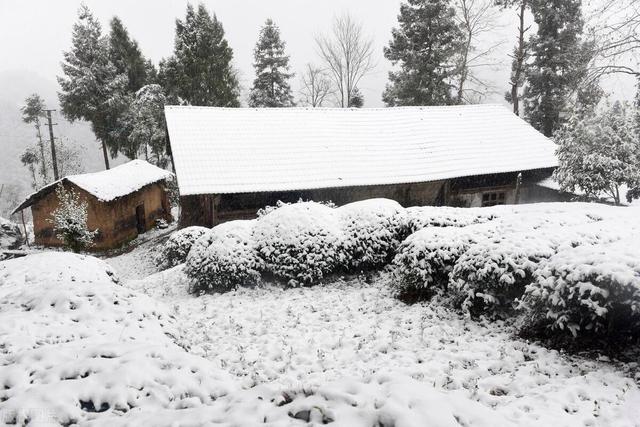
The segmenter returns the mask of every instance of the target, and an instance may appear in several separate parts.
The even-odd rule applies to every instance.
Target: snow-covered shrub
[[[406,225],[410,233],[412,233],[427,227],[464,227],[468,225],[484,223],[495,219],[498,215],[492,209],[442,207],[425,206],[421,207],[411,207],[406,209]]]
[[[561,250],[542,265],[536,276],[536,280],[527,286],[522,305],[527,311],[523,332],[559,342],[570,342],[572,338],[585,339],[603,339],[609,341],[624,341],[630,338],[640,338],[640,252],[637,240],[628,239],[597,245],[585,245]]]
[[[174,232],[162,246],[155,259],[156,265],[165,268],[169,268],[185,262],[193,244],[202,236],[210,230],[206,227],[192,226]]]
[[[397,296],[402,299],[410,302],[428,299],[436,293],[447,289],[452,269],[458,259],[475,240],[484,234],[475,227],[427,227],[412,234],[401,244],[393,261],[394,271],[394,278],[392,286]]]
[[[184,272],[193,282],[192,290],[196,292],[219,291],[225,291],[233,289],[239,286],[251,286],[258,283],[262,266],[262,262],[258,255],[251,233],[255,221],[245,221],[239,220],[221,224],[215,227],[202,236],[193,244],[186,260]]]
[[[87,202],[79,199],[79,194],[72,189],[66,189],[60,182],[55,189],[59,205],[52,213],[52,218],[48,219],[52,225],[57,238],[63,241],[65,247],[70,248],[73,252],[78,252],[91,246],[95,237],[98,233],[98,230],[89,230],[87,226],[87,210],[88,206]]]
[[[259,209],[256,214],[258,218],[262,217],[284,206],[293,204],[295,204],[291,202],[287,202],[280,200],[278,200],[275,205],[269,205]],[[324,205],[331,208],[335,208],[337,206],[331,201],[318,201],[314,203],[316,203]],[[296,203],[313,202],[310,200],[303,200],[301,197]]]
[[[15,223],[7,219],[0,217],[0,249],[17,249],[23,242],[23,238],[19,226]]]
[[[265,269],[276,278],[286,280],[292,286],[315,283],[341,266],[344,261],[343,244],[343,236],[334,209],[316,202],[303,202],[280,207],[258,219],[253,230],[253,235],[259,253],[265,263]]]
[[[461,306],[463,310],[472,315],[487,314],[493,317],[501,317],[512,312],[519,298],[523,295],[526,285],[531,283],[539,263],[554,254],[554,246],[546,236],[541,237],[533,233],[507,233],[500,237],[484,239],[470,245],[466,252],[460,256],[451,273],[450,290],[456,304]]]
[[[384,199],[372,199],[368,200],[350,203],[335,210],[345,237],[344,246],[346,268],[350,270],[354,269],[371,268],[382,266],[393,256],[398,246],[405,236],[405,229],[404,210],[400,204],[395,201]]]

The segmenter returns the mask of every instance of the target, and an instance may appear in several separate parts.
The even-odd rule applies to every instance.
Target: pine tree
[[[399,28],[392,29],[392,40],[384,52],[385,57],[395,65],[399,65],[401,70],[389,72],[389,83],[383,95],[384,102],[389,106],[404,105],[447,105],[455,102],[452,93],[452,81],[456,73],[456,58],[459,53],[463,37],[461,30],[455,21],[455,12],[447,0],[408,0],[400,7]]]
[[[118,17],[113,17],[110,23],[109,48],[109,58],[115,67],[118,74],[125,74],[128,78],[128,92],[134,93],[147,83],[148,64],[141,52],[136,41],[130,38],[127,30]]]
[[[268,19],[260,31],[259,38],[254,50],[254,67],[256,75],[250,94],[249,103],[250,107],[289,107],[294,105],[289,79],[294,75],[289,72],[289,57],[285,53],[285,44],[280,37],[280,30],[271,19]]]
[[[109,42],[102,34],[100,25],[87,7],[82,5],[79,11],[78,20],[73,28],[71,51],[63,53],[65,61],[61,64],[65,77],[57,77],[62,90],[58,93],[63,115],[70,121],[81,119],[90,122],[94,133],[101,143],[106,168],[109,168],[108,148],[112,154],[118,151],[118,141],[113,135],[118,125],[118,118],[127,104],[127,88],[128,80],[126,75],[118,73],[116,68],[111,62],[109,56]]]
[[[581,0],[532,0],[530,5],[535,21],[538,26],[537,34],[533,35],[529,41],[530,51],[533,60],[526,70],[526,84],[523,96],[526,117],[533,126],[547,136],[551,136],[561,123],[561,112],[566,111],[571,92],[576,88],[585,71],[589,58],[580,37],[584,26],[581,9]]]
[[[128,137],[134,156],[139,150],[144,153],[145,160],[149,161],[154,157],[153,161],[156,165],[165,166],[167,162],[165,154],[166,142],[164,111],[164,107],[166,99],[161,86],[157,84],[152,84],[143,87],[136,93],[136,97],[131,107],[130,118],[132,122],[132,130]]]
[[[239,85],[236,73],[232,66],[233,52],[224,37],[224,30],[222,25],[215,16],[211,16],[203,4],[200,4],[196,12],[192,5],[188,5],[185,20],[176,20],[176,27],[174,55],[166,60],[161,61],[159,79],[169,99],[173,102],[177,102],[193,105],[231,107],[240,107],[239,96]]]

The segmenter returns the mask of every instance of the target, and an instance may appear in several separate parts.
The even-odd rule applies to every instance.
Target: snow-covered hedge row
[[[259,255],[264,261],[266,271],[279,279],[285,280],[292,286],[315,283],[327,275],[336,271],[344,262],[344,234],[339,226],[335,210],[327,206],[312,202],[305,202],[285,205],[259,218],[253,227],[253,235]]]
[[[286,282],[291,286],[315,284],[328,275],[342,271],[353,272],[382,266],[389,262],[406,233],[407,228],[404,210],[397,202],[384,199],[372,199],[335,208],[330,205],[312,202],[302,202],[291,204],[279,203],[276,207],[265,210],[255,221],[235,221],[233,225],[223,224],[208,230],[193,244],[194,236],[202,232],[193,228],[176,233],[169,239],[160,257],[170,257],[171,262],[178,263],[185,249],[192,245],[186,259],[185,272],[193,281],[195,291],[227,290],[240,285],[252,285],[258,282],[262,273]]]
[[[499,213],[494,209],[468,208],[439,207],[429,206],[423,206],[421,207],[411,207],[406,209],[406,223],[408,231],[412,233],[427,227],[463,227],[474,224],[481,224],[492,220],[498,217]]]
[[[365,201],[350,203],[335,210],[342,230],[344,234],[344,240],[343,249],[346,263],[345,267],[350,271],[362,269],[379,267],[389,262],[400,243],[407,236],[406,218],[404,214],[404,208],[397,202],[385,199],[371,199]]]
[[[533,233],[507,233],[499,237],[481,239],[469,247],[458,259],[451,274],[450,289],[456,305],[460,305],[464,311],[474,315],[485,314],[502,317],[512,314],[519,299],[524,293],[525,286],[531,283],[533,276],[541,261],[553,255],[554,249],[550,241]]]
[[[614,340],[640,337],[640,247],[637,239],[625,239],[609,243],[579,246],[561,251],[550,258],[537,272],[535,281],[527,286],[522,307],[527,310],[525,329],[530,333],[560,341],[574,337]]]
[[[392,285],[398,297],[404,300],[411,301],[425,300],[436,294],[447,290],[451,272],[459,257],[464,253],[477,237],[472,230],[465,227],[427,227],[409,236],[401,245],[393,261],[394,269],[394,278]]]
[[[210,230],[206,227],[192,226],[177,231],[171,234],[168,240],[164,243],[155,259],[156,265],[164,269],[170,268],[185,262],[193,243]]]
[[[446,222],[428,209],[420,208],[426,227],[409,236],[401,245],[394,260],[395,273],[394,288],[399,296],[415,300],[430,298],[433,294],[444,290],[453,304],[473,316],[486,315],[494,318],[521,314],[523,329],[528,335],[559,340],[569,337],[614,339],[618,336],[640,338],[640,248],[640,224],[635,210],[597,205],[571,203],[489,208],[480,221],[473,213],[457,221],[449,221],[447,226],[436,226]]]
[[[184,271],[193,281],[193,291],[198,292],[231,290],[239,286],[251,286],[258,283],[263,264],[257,252],[255,243],[252,237],[253,221],[231,221],[217,226],[209,230],[194,243],[186,259]]]

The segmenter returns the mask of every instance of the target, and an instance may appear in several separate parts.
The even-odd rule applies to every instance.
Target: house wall
[[[168,197],[163,184],[155,183],[129,195],[110,202],[102,202],[84,190],[70,183],[64,183],[66,189],[72,189],[78,193],[80,200],[87,202],[87,225],[90,230],[98,229],[99,231],[90,250],[101,250],[115,248],[138,236],[136,214],[136,207],[143,203],[145,210],[145,219],[146,231],[154,227],[156,219],[171,220]],[[48,220],[52,218],[52,213],[58,208],[59,203],[56,193],[52,191],[31,206],[33,218],[35,240],[36,244],[46,246],[62,246],[63,242],[56,237],[52,225]]]
[[[405,207],[431,205],[443,205],[461,207],[482,207],[482,198],[484,193],[500,192],[505,194],[504,204],[541,202],[542,201],[565,201],[561,193],[546,192],[536,189],[535,183],[551,174],[552,168],[543,170],[523,172],[518,189],[518,172],[467,177],[449,180],[420,183],[304,190],[297,191],[183,196],[181,200],[182,215],[180,219],[180,227],[196,225],[211,227],[220,223],[232,220],[255,218],[258,210],[267,206],[274,206],[278,200],[285,202],[295,202],[299,200],[328,201],[341,205],[356,201],[374,198],[385,198],[395,200]]]
[[[404,206],[410,206],[442,204],[443,198],[444,181],[435,182],[372,186],[333,188],[282,192],[241,193],[237,194],[207,195],[185,196],[181,197],[181,206],[182,214],[180,220],[180,227],[196,225],[211,227],[220,223],[232,220],[255,218],[259,209],[276,204],[279,200],[285,202],[295,202],[299,200],[330,201],[338,205],[374,198],[385,198],[395,200]]]

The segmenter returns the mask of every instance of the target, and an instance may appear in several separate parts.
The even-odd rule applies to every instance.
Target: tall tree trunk
[[[525,41],[525,34],[527,30],[524,26],[525,15],[527,4],[527,0],[523,0],[520,6],[519,19],[519,25],[518,29],[519,33],[518,42],[518,46],[516,54],[514,67],[511,84],[511,98],[513,105],[513,113],[520,116],[520,105],[519,90],[524,70],[526,52]]]
[[[106,170],[110,169],[109,160],[106,144],[104,141],[101,141],[102,148],[105,165]]]

